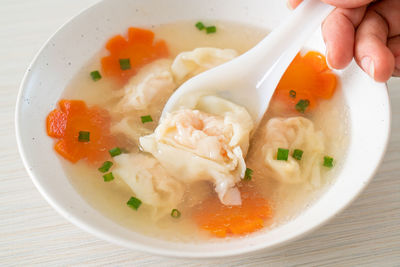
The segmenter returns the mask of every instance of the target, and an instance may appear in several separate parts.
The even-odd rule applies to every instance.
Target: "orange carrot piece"
[[[122,36],[121,35],[117,35],[109,39],[109,40],[106,44],[106,49],[112,53],[117,53],[121,50],[125,48],[128,44],[127,40]]]
[[[318,83],[316,88],[315,88],[313,92],[315,96],[324,99],[328,99],[332,98],[333,95],[337,86],[337,78],[335,74],[328,72],[323,72],[325,73],[321,73],[317,82]],[[320,89],[323,88],[322,90]]]
[[[59,110],[55,109],[47,116],[46,123],[47,132],[50,137],[58,138],[62,138],[64,136],[66,127],[67,119],[67,115]]]
[[[242,193],[242,205],[238,206],[226,206],[222,204],[216,196],[211,197],[196,207],[192,215],[195,221],[200,228],[209,232],[216,237],[224,237],[228,235],[245,235],[257,231],[265,226],[265,220],[271,217],[272,213],[272,209],[269,202],[259,196],[255,192],[245,189]]]
[[[122,84],[128,81],[130,77],[137,73],[138,70],[145,65],[157,59],[167,57],[169,54],[167,45],[164,40],[154,41],[154,33],[149,30],[132,27],[128,29],[128,35],[127,39],[119,35],[112,37],[106,44],[106,48],[109,52],[109,55],[102,58],[101,61],[103,75],[114,78]],[[130,61],[131,68],[126,70],[122,70],[119,63],[119,59],[129,59]]]
[[[78,100],[60,100],[59,102],[60,110],[68,115],[68,114],[73,113],[79,113],[84,112],[87,108],[87,107],[84,101]]]
[[[58,153],[63,157],[73,163],[75,163],[81,159],[85,157],[85,155],[84,150],[80,149],[80,148],[70,144],[67,144],[71,142],[69,142],[65,139],[61,139],[55,144],[54,148],[57,153]]]
[[[151,31],[143,29],[131,27],[131,28],[128,29],[128,40],[130,43],[134,43],[136,42],[151,46],[153,42],[154,38],[154,33]]]
[[[333,95],[336,89],[337,83],[336,75],[329,69],[324,56],[318,52],[312,51],[303,56],[298,54],[289,66],[279,83],[276,90],[275,94],[271,103],[278,102],[286,105],[288,111],[293,111],[296,104],[301,99],[308,99],[310,104],[307,110],[312,110],[318,103],[322,99],[330,99]],[[292,91],[296,92],[296,97],[291,97],[289,92]]]
[[[115,146],[116,142],[110,133],[110,119],[107,111],[96,107],[87,108],[85,102],[78,100],[60,100],[58,109],[51,111],[47,118],[47,129],[48,135],[59,139],[55,146],[56,152],[73,163],[85,158],[88,163],[97,164],[108,158],[108,150]],[[90,133],[90,138],[89,142],[79,142],[78,137],[80,131],[86,131]],[[63,129],[57,131],[55,135],[55,129]]]
[[[319,73],[329,69],[328,65],[327,65],[325,56],[318,52],[314,51],[308,51],[307,54],[302,57],[303,61],[308,65],[312,67],[315,71],[315,72]]]
[[[245,220],[244,223],[240,223],[232,224],[231,225],[229,229],[231,230],[232,234],[240,235],[243,234],[247,234],[259,229],[263,228],[264,224],[264,220],[259,217],[249,217],[251,218]]]

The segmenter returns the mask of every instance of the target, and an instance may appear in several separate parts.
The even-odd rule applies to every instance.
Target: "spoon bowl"
[[[258,44],[252,49],[233,60],[209,70],[192,78],[179,87],[169,99],[163,110],[162,117],[175,110],[184,108],[193,109],[195,106],[199,97],[207,95],[217,95],[228,100],[245,107],[252,117],[257,127],[268,107],[274,91],[286,69],[304,44],[326,17],[334,8],[318,0],[304,0],[292,13],[288,20],[275,30],[268,35]]]

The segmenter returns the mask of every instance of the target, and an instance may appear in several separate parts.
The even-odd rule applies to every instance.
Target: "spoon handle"
[[[286,21],[268,35],[258,44],[252,49],[233,60],[200,74],[185,82],[169,99],[164,108],[162,118],[167,113],[173,110],[184,107],[189,108],[194,108],[197,100],[200,96],[209,95],[217,95],[235,103],[239,104],[246,108],[254,120],[256,129],[269,105],[270,100],[280,79],[291,62],[307,40],[314,32],[334,7],[323,3],[319,0],[305,0],[291,14]]]
[[[253,56],[246,57],[253,62],[246,62],[258,67],[264,71],[254,73],[258,77],[253,77],[256,82],[256,87],[261,100],[257,123],[262,118],[277,85],[283,74],[291,62],[302,47],[318,27],[334,8],[333,6],[324,3],[319,0],[305,0],[295,9],[286,21],[273,31],[255,47],[249,51]]]

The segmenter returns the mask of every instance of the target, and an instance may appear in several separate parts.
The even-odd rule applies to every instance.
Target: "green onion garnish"
[[[333,166],[333,160],[334,160],[333,158],[328,156],[324,156],[324,161],[323,166],[330,168],[334,167]]]
[[[111,157],[114,157],[119,155],[123,153],[122,152],[120,148],[119,147],[115,147],[115,148],[109,150],[109,155],[110,153]]]
[[[99,171],[103,173],[108,172],[106,171],[110,171],[109,170],[113,164],[113,162],[109,161],[105,161],[100,168],[98,168]]]
[[[304,113],[306,109],[309,105],[310,104],[309,100],[305,99],[306,100],[301,99],[303,100],[299,100],[295,107],[296,110],[302,113]]]
[[[208,34],[217,32],[216,31],[216,26],[208,26],[210,27],[206,27],[206,33]]]
[[[201,22],[200,21],[195,24],[196,28],[200,29],[198,30],[203,30],[205,27],[205,25]]]
[[[252,169],[248,168],[246,168],[244,178],[242,179],[249,181],[252,179],[253,171]]]
[[[104,175],[103,176],[104,182],[108,182],[114,180],[114,177],[112,172],[111,172],[109,173],[108,173]]]
[[[296,98],[296,91],[292,90],[290,90],[289,93],[290,97],[295,98]]]
[[[299,149],[294,149],[292,156],[294,158],[297,160],[301,160],[303,153],[303,151]]]
[[[140,206],[142,202],[142,201],[134,197],[133,198],[132,196],[126,204],[131,208],[135,210],[139,210],[138,209]]]
[[[145,116],[141,116],[141,120],[143,124],[148,122],[152,122],[153,120],[151,116],[152,115],[147,115]]]
[[[97,71],[92,71],[90,74],[91,77],[93,81],[97,81],[101,79],[102,77],[99,71],[95,70]]]
[[[90,132],[84,131],[79,131],[78,141],[81,142],[89,142],[90,140]]]
[[[287,161],[288,159],[289,151],[288,149],[278,148],[277,155],[277,160],[282,160]]]
[[[171,217],[176,218],[176,219],[181,217],[181,212],[179,210],[175,209],[174,208],[171,212]]]
[[[121,70],[127,70],[131,69],[130,59],[128,58],[126,59],[119,59],[119,62]]]

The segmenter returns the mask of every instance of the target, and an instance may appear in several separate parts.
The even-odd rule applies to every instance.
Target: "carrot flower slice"
[[[46,121],[47,128],[47,132],[50,137],[58,138],[62,138],[64,136],[66,127],[67,119],[67,114],[57,109],[54,109],[47,117],[47,123]]]
[[[120,35],[112,37],[106,44],[106,48],[109,52],[109,55],[104,57],[101,59],[102,73],[106,76],[114,78],[122,84],[127,82],[130,77],[137,73],[138,70],[145,65],[157,59],[167,57],[169,56],[168,48],[164,40],[155,41],[153,32],[149,30],[132,27],[128,29],[128,35],[127,39]],[[120,61],[121,59],[125,60],[129,59],[130,65],[130,69],[121,68]]]
[[[323,55],[315,51],[310,51],[302,57],[299,53],[289,66],[279,83],[276,90],[272,101],[283,103],[293,111],[297,102],[302,99],[308,99],[310,104],[307,110],[311,110],[315,108],[320,100],[325,99],[330,99],[333,95],[337,86],[337,77],[329,68]],[[293,92],[295,92],[295,97]]]
[[[195,221],[200,228],[209,232],[216,237],[225,237],[228,235],[245,235],[256,231],[264,227],[266,219],[269,219],[272,215],[272,209],[268,201],[261,197],[257,193],[247,190],[242,193],[242,205],[238,206],[226,206],[221,203],[217,197],[212,197],[204,201],[196,207],[193,213],[193,217]]]
[[[68,160],[74,163],[82,159],[86,159],[90,163],[96,164],[105,160],[108,156],[108,150],[115,146],[115,141],[110,132],[110,118],[107,111],[97,107],[88,108],[84,102],[79,100],[61,100],[59,103],[59,108],[50,112],[46,120],[47,130],[47,134],[52,137],[59,139],[55,145],[55,151]],[[79,132],[90,132],[90,138],[88,142],[83,142],[79,141]]]

